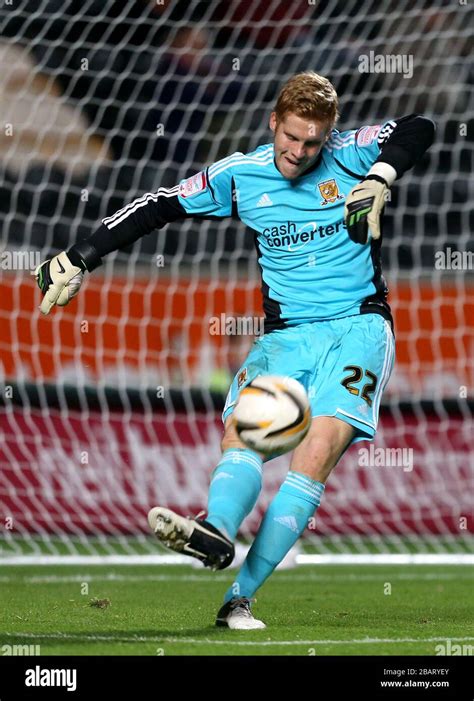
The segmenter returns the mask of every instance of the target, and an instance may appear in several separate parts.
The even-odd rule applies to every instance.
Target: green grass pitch
[[[224,592],[235,574],[234,570],[218,572],[187,567],[83,566],[3,566],[0,570],[0,645],[40,645],[40,655],[436,655],[440,645],[461,645],[474,651],[474,634],[468,622],[473,620],[473,569],[461,566],[345,566],[305,566],[275,573],[258,593],[254,614],[266,622],[268,629],[257,631],[232,631],[214,626],[214,620]]]

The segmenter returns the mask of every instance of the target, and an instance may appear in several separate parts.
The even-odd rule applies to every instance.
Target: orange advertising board
[[[1,321],[0,356],[5,378],[28,378],[45,381],[73,379],[82,373],[93,382],[100,382],[104,375],[112,379],[115,372],[130,373],[129,380],[133,384],[134,373],[141,376],[147,370],[152,382],[165,374],[168,382],[199,384],[206,364],[216,367],[229,366],[231,370],[242,361],[250,342],[248,338],[229,341],[229,336],[210,333],[211,320],[225,315],[237,317],[262,317],[259,284],[242,279],[216,281],[209,279],[128,279],[117,275],[111,280],[96,275],[89,277],[77,298],[64,308],[57,308],[46,318],[38,310],[40,294],[32,278],[4,274],[0,283],[0,317]],[[472,392],[474,344],[472,321],[474,317],[474,288],[454,282],[442,285],[427,281],[408,280],[391,286],[389,300],[394,314],[397,343],[397,380],[408,390],[429,392],[430,383],[447,385],[444,393],[457,395],[460,384]]]

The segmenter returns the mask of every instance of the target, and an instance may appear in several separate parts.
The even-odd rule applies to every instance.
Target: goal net
[[[87,279],[74,303],[43,318],[38,309],[40,294],[30,273],[39,263],[93,232],[102,219],[143,193],[170,186],[233,151],[245,152],[272,140],[267,121],[282,83],[297,71],[312,70],[331,78],[341,98],[341,131],[412,113],[423,113],[437,122],[436,142],[420,163],[393,187],[386,207],[383,260],[396,327],[397,364],[384,398],[376,442],[353,445],[333,472],[317,516],[304,535],[305,548],[316,555],[424,555],[461,557],[470,551],[472,532],[472,392],[474,385],[472,196],[472,68],[469,55],[473,10],[469,3],[434,0],[294,2],[127,0],[5,0],[1,6],[0,143],[0,323],[0,516],[3,558],[138,556],[142,560],[163,553],[147,530],[146,512],[159,503],[190,516],[205,508],[210,475],[220,458],[221,408],[230,382],[252,343],[247,322],[261,318],[260,280],[252,237],[240,222],[189,220],[169,226],[112,255]],[[264,490],[257,507],[240,532],[250,538],[289,466],[288,456],[264,465]]]

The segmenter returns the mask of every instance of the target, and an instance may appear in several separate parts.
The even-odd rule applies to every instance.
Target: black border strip
[[[129,388],[118,389],[110,387],[80,387],[69,385],[45,384],[37,384],[30,382],[10,382],[6,380],[0,388],[0,406],[20,406],[40,408],[107,410],[126,411],[164,411],[197,412],[222,411],[225,401],[225,393],[217,392],[198,388],[186,390],[182,389],[164,389],[162,398],[155,390],[141,390]],[[431,414],[467,417],[474,417],[474,399],[451,398],[440,400],[387,400],[381,402],[380,413],[397,415],[402,414]],[[9,393],[6,388],[12,388]]]

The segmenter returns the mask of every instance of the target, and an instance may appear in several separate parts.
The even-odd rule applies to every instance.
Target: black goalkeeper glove
[[[371,239],[375,240],[379,239],[381,234],[380,225],[386,198],[386,194],[389,190],[386,182],[382,177],[375,175],[370,175],[352,189],[346,199],[344,216],[348,233],[353,241],[360,244],[365,244],[370,240],[369,233],[370,228]]]

